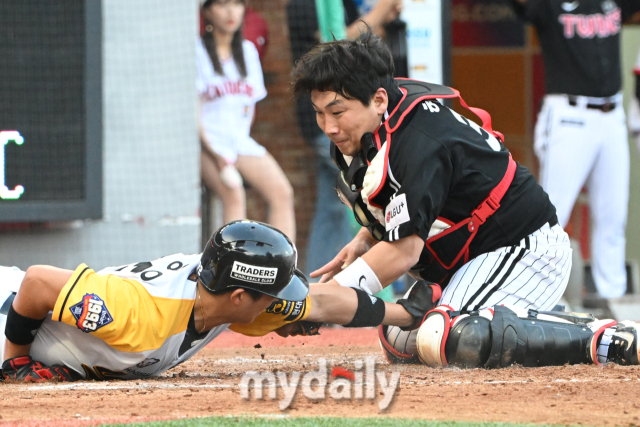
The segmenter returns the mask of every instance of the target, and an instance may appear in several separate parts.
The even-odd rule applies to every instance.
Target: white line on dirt
[[[160,383],[132,384],[132,382],[123,382],[115,384],[109,384],[89,382],[77,382],[70,384],[42,384],[24,385],[18,384],[10,387],[19,391],[40,392],[55,390],[117,390],[124,389],[135,390],[158,389],[226,389],[238,388],[239,384],[172,384]],[[552,383],[580,383],[603,382],[629,382],[635,380],[630,378],[602,379],[556,379],[548,381],[527,380],[505,381],[489,381],[479,382],[465,381],[445,382],[439,383],[423,381],[408,381],[404,384],[414,384],[418,385],[429,384],[464,385],[477,384],[522,384],[533,383],[537,384]],[[635,381],[640,381],[638,377]]]

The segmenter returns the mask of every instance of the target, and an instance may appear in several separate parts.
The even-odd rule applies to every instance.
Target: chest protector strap
[[[422,102],[433,99],[449,99],[458,98],[462,106],[470,110],[482,120],[482,129],[504,143],[504,135],[492,129],[491,116],[484,110],[468,106],[461,97],[458,90],[448,87],[409,79],[395,78],[403,94],[401,100],[385,121],[373,135],[365,134],[362,142],[363,150],[347,162],[332,142],[331,147],[331,154],[334,161],[343,174],[346,184],[346,188],[353,192],[353,196],[359,196],[362,186],[362,178],[371,161],[382,147],[382,141],[386,140],[385,151],[382,155],[384,160],[380,181],[375,189],[367,196],[367,202],[370,206],[383,210],[390,195],[386,194],[389,190],[382,191],[387,180],[389,151],[391,146],[393,133],[400,127],[405,117]],[[448,270],[456,266],[461,259],[468,260],[470,243],[478,232],[478,228],[500,207],[500,201],[508,189],[515,174],[516,164],[509,154],[509,162],[506,173],[500,182],[477,208],[471,212],[470,217],[456,224],[443,218],[438,218],[451,226],[427,240],[426,245],[438,263]],[[373,235],[377,240],[382,240],[382,232]],[[376,221],[376,225],[384,231],[383,226]]]
[[[480,226],[500,207],[500,201],[508,189],[514,177],[517,165],[509,154],[509,161],[506,173],[498,185],[491,191],[489,195],[475,210],[471,212],[471,216],[458,223],[454,224],[443,218],[438,218],[442,221],[448,223],[452,226],[427,239],[426,245],[434,257],[444,268],[448,270],[456,266],[462,258],[465,264],[469,258],[469,246],[476,235]],[[459,244],[451,244],[452,239],[456,242],[464,242],[462,249]]]
[[[437,218],[451,226],[427,240],[426,245],[433,256],[445,269],[449,270],[455,267],[462,258],[465,264],[469,257],[469,246],[476,235],[480,226],[500,207],[500,202],[513,181],[517,165],[509,154],[508,166],[504,176],[498,184],[476,209],[472,211],[470,217],[458,223],[454,223],[444,218]],[[459,92],[455,89],[408,79],[396,79],[403,93],[403,97],[384,124],[384,131],[386,131],[386,146],[384,174],[378,189],[369,198],[369,202],[375,206],[375,197],[381,190],[385,182],[388,165],[388,151],[391,145],[392,135],[400,126],[405,117],[418,105],[426,100],[442,98],[458,98],[462,106],[468,109],[478,116],[482,122],[482,129],[504,143],[504,136],[500,133],[493,130],[489,113],[479,108],[469,107],[461,97]],[[374,136],[374,140],[380,143],[380,128]]]

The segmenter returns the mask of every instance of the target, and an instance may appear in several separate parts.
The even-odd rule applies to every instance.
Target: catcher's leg
[[[545,366],[584,363],[602,364],[612,362],[625,365],[635,365],[639,364],[638,327],[634,322],[626,321],[618,323],[612,320],[596,320],[592,316],[558,312],[540,312],[513,307],[501,306],[463,314],[455,312],[446,306],[440,306],[428,313],[416,336],[416,347],[420,360],[429,366],[438,367],[450,365],[471,368],[481,367],[490,368],[505,367],[515,363],[525,366]]]
[[[417,280],[406,293],[403,298],[398,300],[397,303],[403,306],[416,320],[415,325],[407,328],[392,326],[380,325],[378,331],[380,345],[389,363],[420,363],[417,353],[416,342],[417,328],[426,314],[436,306],[441,296],[441,290],[440,285],[422,280]]]

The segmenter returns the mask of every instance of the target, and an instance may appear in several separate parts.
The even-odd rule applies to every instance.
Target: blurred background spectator
[[[635,90],[629,104],[629,115],[628,119],[629,129],[636,142],[636,146],[639,154],[640,154],[640,50],[639,52],[633,72],[635,77]]]
[[[242,30],[245,2],[241,0],[208,0],[203,3],[202,12],[205,24],[204,33],[196,50],[198,69],[197,86],[200,98],[200,135],[202,144],[201,165],[203,183],[223,201],[223,223],[247,217],[243,179],[260,193],[268,205],[268,222],[295,240],[295,219],[293,207],[293,190],[281,168],[270,154],[249,135],[254,116],[255,104],[266,96],[258,51],[252,42],[244,40]]]

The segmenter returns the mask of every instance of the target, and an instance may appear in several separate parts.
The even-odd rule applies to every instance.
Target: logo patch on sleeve
[[[401,224],[409,221],[410,219],[405,194],[400,194],[400,195],[392,199],[386,207],[385,210],[385,228],[387,232],[395,228]]]
[[[277,274],[278,268],[260,267],[246,264],[236,261],[234,261],[230,277],[247,282],[263,284],[274,284]]]
[[[95,294],[85,294],[82,300],[69,308],[72,314],[76,320],[76,324],[79,329],[86,333],[94,332],[100,328],[112,322],[113,320],[103,300]]]

